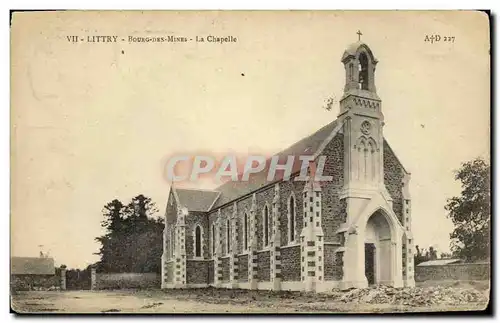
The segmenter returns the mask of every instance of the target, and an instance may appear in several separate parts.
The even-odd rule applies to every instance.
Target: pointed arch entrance
[[[376,210],[369,218],[366,224],[364,245],[365,243],[365,275],[369,285],[389,283],[387,282],[392,282],[394,273],[392,272],[393,268],[394,255],[392,254],[396,251],[392,247],[392,238],[391,226],[387,218],[382,212],[381,210]]]

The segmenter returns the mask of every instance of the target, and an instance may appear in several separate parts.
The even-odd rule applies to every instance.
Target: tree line
[[[116,198],[105,205],[102,212],[104,219],[100,225],[106,230],[105,234],[94,239],[102,245],[96,254],[100,256],[100,260],[97,264],[97,271],[106,272],[130,272],[141,273],[152,272],[161,273],[161,257],[163,249],[163,236],[164,222],[162,217],[154,217],[158,211],[155,204],[150,198],[141,194],[131,199],[129,203],[125,204]]]

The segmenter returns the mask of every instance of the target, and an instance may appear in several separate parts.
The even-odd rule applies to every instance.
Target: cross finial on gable
[[[356,34],[358,35],[358,41],[362,40],[361,39],[362,34],[363,35],[359,29]]]

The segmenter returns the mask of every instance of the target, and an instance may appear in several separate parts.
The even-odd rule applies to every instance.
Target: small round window
[[[361,132],[366,135],[370,134],[371,130],[371,126],[370,122],[366,121],[364,121],[361,125]]]

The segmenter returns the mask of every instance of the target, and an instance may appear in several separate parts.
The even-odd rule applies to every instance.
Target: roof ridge
[[[191,188],[178,188],[177,186],[176,190],[181,190],[194,191],[209,192],[216,193],[220,193],[220,191],[208,189]]]
[[[222,193],[220,192],[219,191],[216,197],[212,203],[207,210],[207,212],[210,212],[215,204],[218,200]]]
[[[281,152],[285,151],[300,142],[311,137],[324,130],[328,127],[332,125],[333,123],[337,123],[339,119],[336,119],[326,124],[320,128],[306,136],[302,138],[286,148],[277,153],[278,154]]]
[[[292,144],[286,147],[275,153],[269,158],[266,159],[266,165],[269,160],[271,160],[273,156],[277,156],[293,147],[294,146],[314,136],[329,127],[333,124],[338,122],[339,118],[334,120],[324,125],[320,128],[315,131],[310,133],[307,135],[296,141]],[[223,186],[229,182],[233,182],[229,180],[219,185],[216,189],[218,189]],[[244,172],[240,172],[239,171],[238,176],[243,175],[246,173]]]
[[[278,152],[273,155],[274,156],[284,157],[285,155],[291,156],[310,155],[316,158],[315,154],[320,149],[324,149],[324,141],[326,140],[331,141],[339,132],[339,125],[343,118],[338,118],[324,125],[320,128]],[[267,178],[253,177],[254,181],[250,180],[243,185],[242,182],[236,182],[229,180],[217,187],[222,193],[217,202],[212,206],[211,211],[222,206],[232,202],[275,183],[284,180],[282,179],[276,179],[270,182],[265,179]]]

